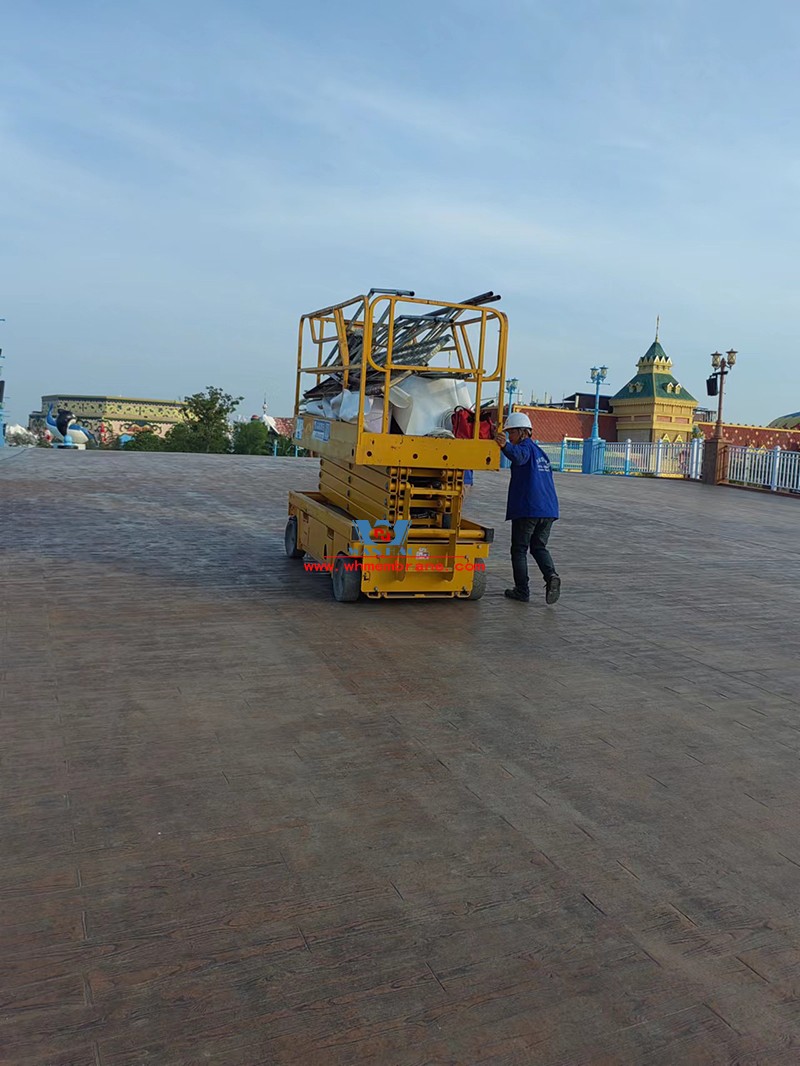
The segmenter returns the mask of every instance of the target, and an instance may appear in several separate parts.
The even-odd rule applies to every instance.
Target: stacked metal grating
[[[399,314],[395,316],[391,350],[392,362],[408,366],[426,367],[431,359],[440,352],[457,350],[451,327],[469,308],[497,301],[502,298],[490,291],[462,301],[463,307],[446,307],[419,314]],[[360,389],[363,360],[363,329],[354,323],[358,317],[355,312],[346,323],[347,346],[349,355],[348,387],[352,390]],[[370,359],[378,366],[386,366],[389,351],[390,323],[390,304],[373,325]],[[337,396],[343,390],[343,373],[336,371],[303,394],[304,401]],[[385,383],[385,373],[369,369],[366,375],[366,395],[380,395]],[[321,366],[339,366],[343,357],[338,340]],[[465,376],[461,370],[442,369],[431,372],[430,376],[459,378]],[[391,377],[392,384],[398,384],[413,371],[399,371]],[[369,298],[379,290],[371,290]],[[331,308],[315,313],[321,315]]]

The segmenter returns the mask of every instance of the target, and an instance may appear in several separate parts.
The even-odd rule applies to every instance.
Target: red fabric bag
[[[463,439],[473,439],[474,433],[475,413],[463,407],[459,407],[454,410],[452,417],[452,430],[456,438]],[[493,439],[495,434],[495,425],[488,413],[480,413],[479,439]]]

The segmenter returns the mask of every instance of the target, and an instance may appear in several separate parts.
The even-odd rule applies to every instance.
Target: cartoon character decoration
[[[71,411],[59,409],[57,417],[53,418],[53,404],[50,404],[46,417],[46,425],[53,438],[52,442],[54,447],[74,447],[80,449],[85,449],[87,443],[91,441],[97,444],[97,440],[92,431],[78,423]]]

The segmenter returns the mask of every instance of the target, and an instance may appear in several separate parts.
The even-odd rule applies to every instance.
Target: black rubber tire
[[[468,599],[473,600],[478,600],[482,598],[485,593],[487,585],[487,575],[485,569],[480,570],[476,569],[473,573],[473,584],[471,592]]]
[[[332,571],[332,588],[334,597],[337,602],[355,602],[360,598],[362,573],[360,566],[354,569],[345,569],[345,564],[351,564],[356,560],[351,556],[339,555],[335,560]]]
[[[298,525],[296,516],[290,516],[285,529],[285,547],[286,555],[290,558],[296,559],[303,558],[307,552],[297,547],[298,531]]]

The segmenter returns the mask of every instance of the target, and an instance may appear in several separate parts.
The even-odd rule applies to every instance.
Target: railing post
[[[773,450],[773,461],[770,488],[773,492],[777,491],[780,460],[781,447],[777,444]]]
[[[663,443],[661,439],[657,442],[656,455],[655,477],[661,477],[662,461],[662,447]]]
[[[560,471],[563,472],[565,468],[566,452],[566,438],[564,438],[561,443],[560,466]]]
[[[625,443],[624,468],[624,475],[630,476],[632,444],[631,439],[627,439]]]

